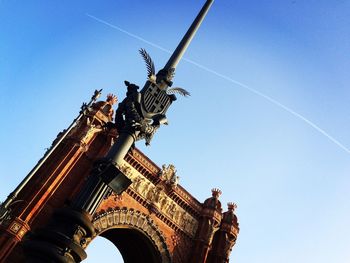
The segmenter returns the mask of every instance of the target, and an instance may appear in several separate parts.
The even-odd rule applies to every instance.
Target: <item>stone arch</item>
[[[168,247],[166,243],[166,239],[162,232],[150,217],[143,213],[134,210],[115,208],[115,209],[108,211],[97,216],[93,221],[96,231],[96,235],[103,236],[111,241],[121,250],[129,248],[119,246],[121,240],[118,240],[118,233],[120,237],[124,236],[128,236],[129,239],[133,239],[147,248],[141,248],[154,251],[146,251],[152,254],[150,256],[159,258],[159,262],[166,263],[171,263],[172,261]],[[122,251],[121,252],[124,258],[124,256]]]

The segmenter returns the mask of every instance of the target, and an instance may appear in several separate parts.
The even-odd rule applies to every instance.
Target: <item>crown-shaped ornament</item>
[[[238,207],[237,206],[236,204],[232,202],[228,202],[227,204],[229,212],[230,211],[236,211],[234,210]]]
[[[113,94],[109,93],[107,96],[107,102],[108,102],[112,105],[116,103],[118,101],[117,97]]]
[[[216,198],[220,198],[219,197],[222,193],[220,189],[216,188],[213,188],[212,191],[212,196]]]

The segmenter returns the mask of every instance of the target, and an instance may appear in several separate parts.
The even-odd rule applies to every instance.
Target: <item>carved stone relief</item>
[[[181,229],[192,237],[195,235],[198,226],[198,222],[193,216],[188,213],[175,202],[170,198],[167,195],[162,186],[156,186],[150,181],[142,175],[135,169],[126,162],[125,162],[118,168],[127,176],[133,181],[131,188],[141,196],[148,202],[158,208],[158,211],[164,215],[174,223],[180,227]]]

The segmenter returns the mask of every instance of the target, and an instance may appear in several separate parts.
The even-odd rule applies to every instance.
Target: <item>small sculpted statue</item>
[[[173,164],[169,164],[167,167],[164,163],[161,170],[159,173],[159,177],[167,183],[165,184],[168,184],[172,186],[173,187],[177,187],[179,180],[180,177],[176,175],[176,171],[177,172],[175,167]]]

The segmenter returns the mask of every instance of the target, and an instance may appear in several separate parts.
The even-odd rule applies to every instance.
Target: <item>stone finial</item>
[[[213,188],[212,191],[212,196],[216,198],[219,198],[222,193],[220,189],[216,188]]]
[[[228,202],[227,204],[229,212],[230,211],[236,211],[234,210],[238,207],[237,206],[236,204],[232,202]]]

